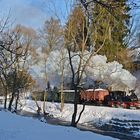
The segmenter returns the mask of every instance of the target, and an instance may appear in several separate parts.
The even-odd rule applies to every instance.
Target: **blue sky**
[[[41,27],[46,19],[47,19],[51,16],[54,16],[57,12],[57,17],[58,15],[60,19],[61,18],[62,23],[64,23],[67,15],[66,5],[65,1],[69,2],[73,0],[0,0],[0,19],[5,18],[8,14],[10,10],[10,18],[11,22],[14,22],[14,24],[20,24],[31,27],[37,29]],[[139,22],[140,17],[138,13],[140,13],[140,9],[139,11],[137,11],[136,10],[132,12],[137,14],[137,21],[135,22]],[[135,0],[134,2],[138,1],[139,2],[140,0]],[[133,0],[129,0],[131,1]]]
[[[16,24],[20,24],[35,28],[40,28],[43,24],[45,20],[51,16],[55,15],[56,12],[57,14],[57,16],[64,15],[62,16],[66,15],[66,5],[65,0],[0,0],[0,19],[5,18],[8,14],[10,10],[10,20]],[[62,21],[63,23],[64,21],[64,17]]]

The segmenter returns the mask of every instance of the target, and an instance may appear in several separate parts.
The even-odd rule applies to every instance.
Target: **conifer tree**
[[[83,10],[81,6],[77,5],[79,6],[74,7],[74,8],[71,13],[69,17],[68,21],[66,25],[65,32],[65,42],[67,42],[67,45],[73,46],[72,48],[71,46],[71,51],[75,52],[77,51],[81,51],[82,47],[83,40],[85,43],[86,41],[86,48],[84,49],[88,50],[89,49],[90,41],[88,34],[89,34],[88,27],[88,20],[87,22],[86,17]]]
[[[91,21],[92,26],[91,28],[92,32],[92,36],[91,39],[93,42],[93,46],[97,49],[99,48],[102,43],[104,45],[102,49],[100,50],[98,54],[105,55],[106,55],[109,62],[116,60],[117,61],[121,63],[125,68],[130,69],[131,69],[132,65],[131,60],[128,56],[127,53],[127,47],[128,47],[125,42],[125,39],[129,33],[129,23],[130,17],[129,13],[130,9],[128,4],[127,3],[128,0],[120,0],[116,1],[112,0],[99,0],[98,2],[94,1],[94,0],[89,3],[89,1],[87,0],[81,0],[81,1],[83,5],[86,9],[88,13],[88,15]],[[106,36],[105,41],[103,40],[104,36]]]
[[[121,2],[118,2],[110,0],[107,2],[114,7],[115,7],[115,11],[112,12],[112,14],[110,13],[104,8],[98,4],[95,4],[93,12],[93,35],[94,39],[97,35],[96,45],[95,46],[97,49],[98,47],[102,41],[102,37],[105,32],[106,27],[109,27],[107,28],[108,36],[106,37],[106,41],[105,43],[102,51],[100,51],[101,54],[105,54],[108,58],[110,62],[111,61],[117,59],[118,59],[118,57],[117,52],[118,54],[121,50],[121,49],[126,47],[124,42],[124,38],[125,38],[129,30],[128,29],[128,22],[130,17],[128,13],[128,7],[126,4],[126,0],[122,0]],[[113,13],[113,17],[112,15]]]

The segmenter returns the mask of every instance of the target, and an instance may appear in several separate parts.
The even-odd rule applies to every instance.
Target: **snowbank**
[[[89,122],[94,123],[100,124],[102,125],[110,121],[112,118],[124,120],[140,120],[140,111],[138,110],[125,109],[119,108],[114,108],[98,106],[85,106],[85,109],[82,115],[79,123],[83,123],[85,124]],[[73,111],[73,104],[65,104],[63,112],[60,111],[60,103],[53,103],[47,102],[46,107],[46,111],[51,114],[55,117],[62,119],[66,121],[71,121],[71,119]],[[36,112],[37,108],[35,102],[27,99],[26,104],[23,108],[23,110],[30,112]],[[78,105],[78,114],[82,109],[82,105]],[[38,101],[38,102],[41,107],[43,106],[43,102]]]

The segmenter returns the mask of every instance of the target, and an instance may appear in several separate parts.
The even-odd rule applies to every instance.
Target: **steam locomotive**
[[[126,95],[126,92],[124,91],[109,91],[105,89],[87,89],[89,90],[81,91],[80,94],[80,103],[84,103],[97,105],[101,105],[113,107],[131,108],[137,108],[138,110],[139,106],[138,98],[134,92],[135,91],[130,91],[131,93],[130,95]]]

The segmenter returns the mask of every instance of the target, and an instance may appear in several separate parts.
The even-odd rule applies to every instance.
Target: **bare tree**
[[[9,73],[13,72],[13,78],[14,80],[12,81],[14,84],[11,98],[9,104],[9,110],[11,110],[11,107],[16,93],[15,88],[16,88],[18,83],[16,75],[19,71],[19,70],[24,69],[25,65],[28,55],[28,51],[31,43],[31,39],[29,39],[30,34],[27,38],[27,33],[26,36],[24,31],[24,35],[22,31],[21,32],[21,28],[19,25],[15,28],[13,29],[9,29],[9,27],[7,27],[7,20],[4,25],[1,27],[0,40],[0,74],[1,72],[0,78],[1,82],[2,82],[5,93],[5,97],[4,108],[7,108],[7,96],[9,93],[8,85],[9,81],[9,76],[8,78]],[[19,94],[17,94],[17,99],[19,98]]]
[[[61,22],[57,19],[51,18],[45,22],[43,28],[40,32],[40,38],[42,47],[42,51],[43,55],[42,54],[41,62],[43,59],[43,66],[44,64],[43,68],[44,67],[42,72],[43,72],[45,78],[43,79],[45,79],[45,83],[47,86],[48,80],[47,63],[49,55],[50,55],[51,51],[56,49],[56,50],[61,48],[62,42],[62,32],[63,34],[62,29],[60,23]],[[43,111],[45,115],[45,104],[48,92],[47,94],[46,90],[45,88],[44,98],[43,107]]]
[[[65,41],[69,56],[69,63],[71,68],[72,76],[72,87],[75,91],[74,102],[74,112],[72,116],[72,118],[71,125],[75,127],[80,119],[81,113],[80,114],[77,120],[76,120],[78,105],[78,101],[80,89],[79,88],[81,85],[81,81],[84,73],[92,57],[98,53],[102,48],[106,40],[108,27],[107,27],[106,31],[104,35],[104,39],[102,44],[95,52],[94,47],[96,40],[94,40],[94,44],[93,45],[90,41],[91,34],[90,30],[90,26],[88,20],[86,19],[81,7],[79,7],[79,6],[75,8],[69,19],[67,24],[66,29]],[[79,59],[77,63],[77,68],[74,68],[74,64],[73,62],[75,58],[75,57],[77,57],[78,55]],[[77,52],[73,54],[75,55],[72,55],[72,52]],[[87,54],[88,52],[88,56]],[[84,109],[84,106],[83,107]],[[83,113],[83,110],[82,111]]]
[[[19,56],[22,56],[21,46],[17,46],[17,42],[19,39],[16,33],[13,32],[9,30],[9,28],[7,26],[7,19],[2,27],[1,25],[0,40],[0,75],[1,73],[0,77],[1,81],[2,82],[5,93],[5,99],[4,108],[6,108],[7,98],[8,91],[7,90],[7,85],[6,81],[7,79],[7,75],[13,65],[16,61]]]

